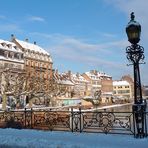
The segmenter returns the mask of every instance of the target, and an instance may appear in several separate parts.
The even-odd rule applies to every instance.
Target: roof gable
[[[20,41],[22,40],[15,39],[15,43],[16,42],[24,49],[28,49],[26,50],[30,49],[29,50],[43,54],[50,55],[49,53],[39,46],[35,44],[29,43],[25,41]]]

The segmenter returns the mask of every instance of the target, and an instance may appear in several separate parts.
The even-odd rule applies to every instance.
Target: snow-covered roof
[[[76,81],[85,82],[89,82],[80,74],[71,74],[73,80]]]
[[[100,77],[99,76],[94,74],[90,72],[85,72],[85,74],[93,80],[100,80]]]
[[[25,41],[20,41],[22,40],[15,39],[17,43],[18,42],[20,45],[21,47],[22,45],[22,48],[31,50],[35,52],[38,52],[43,54],[50,55],[48,52],[39,46],[35,44],[29,43]]]
[[[20,50],[22,49],[19,49],[15,43],[0,39],[0,49],[6,51],[10,52],[23,54],[24,53]],[[0,60],[11,61],[11,62],[24,63],[24,60],[22,59],[11,58],[2,56],[1,54],[0,56]]]
[[[129,86],[130,84],[126,81],[113,81],[113,86]]]
[[[58,80],[59,85],[60,84],[67,85],[73,85],[71,86],[75,85],[69,80]]]
[[[89,71],[91,72],[85,72],[85,74],[93,80],[99,80],[103,78],[101,77],[105,77],[110,78],[112,77],[103,72],[93,71]]]
[[[6,50],[10,51],[15,52],[23,53],[17,46],[15,43],[4,40],[0,39],[0,49]],[[2,44],[3,44],[3,45],[2,46]]]

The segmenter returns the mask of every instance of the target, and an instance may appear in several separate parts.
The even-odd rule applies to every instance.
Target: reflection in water
[[[103,110],[99,110],[97,111],[101,111],[114,112],[132,112],[132,105],[125,105],[127,106],[122,106],[109,108]]]
[[[128,105],[126,106],[119,107],[113,108],[112,107],[112,111],[117,112],[131,112],[132,110],[132,105]]]
[[[128,105],[116,107],[105,109],[105,110],[106,111],[113,112],[132,112],[132,105],[130,105],[132,104]],[[148,111],[148,105],[146,107],[146,111]],[[105,111],[104,110],[103,110],[100,111]],[[148,104],[148,100],[147,103]]]

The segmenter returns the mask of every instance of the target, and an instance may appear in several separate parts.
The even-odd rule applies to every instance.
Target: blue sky
[[[122,75],[127,74],[133,75],[133,70],[132,66],[127,66],[128,62],[125,51],[126,46],[130,45],[127,40],[125,28],[130,18],[130,12],[135,11],[136,19],[141,24],[142,28],[141,44],[145,49],[145,62],[148,62],[148,52],[147,48],[148,32],[147,25],[148,27],[148,1],[146,0],[1,0],[0,19],[0,39],[10,40],[11,33],[13,34],[19,39],[24,41],[27,37],[31,43],[32,42],[36,41],[38,45],[46,49],[52,56],[54,65],[53,66],[61,72],[69,70],[82,73],[94,69],[104,72],[112,76],[114,80],[120,79]],[[148,72],[147,64],[141,66],[141,76],[143,84],[148,84],[147,74]]]

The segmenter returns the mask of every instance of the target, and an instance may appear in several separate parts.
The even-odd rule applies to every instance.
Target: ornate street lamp
[[[140,73],[139,64],[141,64],[140,62],[144,60],[144,49],[142,46],[138,45],[139,40],[140,42],[141,29],[141,25],[133,19],[135,18],[133,11],[131,14],[131,19],[126,28],[126,32],[127,34],[128,40],[131,44],[131,46],[129,46],[126,48],[127,58],[129,61],[130,62],[132,63],[134,72],[134,100],[133,111],[135,119],[134,127],[136,127],[135,135],[138,137],[144,137],[145,131],[144,133],[145,128],[144,121],[144,112],[147,104],[143,103],[142,92],[141,86]]]
[[[141,29],[141,25],[133,19],[135,18],[133,11],[131,14],[131,19],[126,28],[126,32],[128,37],[128,41],[132,44],[136,44],[140,41]]]

